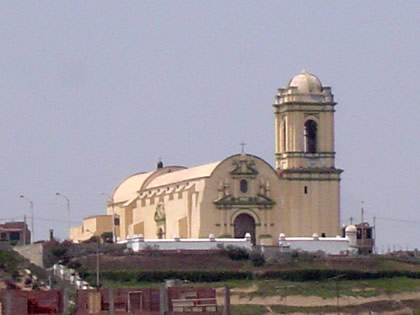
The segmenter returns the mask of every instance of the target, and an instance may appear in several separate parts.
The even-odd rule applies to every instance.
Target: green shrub
[[[63,257],[66,253],[67,252],[67,248],[60,244],[58,244],[51,248],[51,252],[55,257],[59,259]]]
[[[100,242],[100,237],[98,236],[93,236],[91,237],[87,240],[83,241],[83,243],[96,243]]]
[[[23,262],[23,259],[12,251],[0,251],[0,270],[4,270],[7,273],[11,274],[15,271],[16,271],[19,265],[19,264]]]
[[[73,269],[78,270],[80,269],[82,265],[79,261],[75,260],[71,260],[73,261],[69,261],[67,265],[68,268],[72,268]]]
[[[135,279],[139,282],[162,282],[168,279],[174,279],[187,280],[191,282],[215,282],[229,280],[233,280],[252,279],[252,273],[248,272],[224,271],[198,271],[200,270],[192,271],[126,271],[122,270],[120,271],[105,271],[101,273],[101,278],[112,281],[119,282],[128,282]],[[85,273],[80,277],[89,277],[95,273]]]
[[[106,271],[100,273],[101,279],[117,282],[129,282],[133,281],[144,282],[163,282],[168,279],[174,279],[187,280],[191,282],[215,282],[231,280],[243,280],[256,278],[263,280],[274,279],[298,282],[313,281],[325,281],[329,280],[334,281],[336,276],[338,280],[364,280],[385,278],[402,277],[420,279],[420,272],[400,271],[364,272],[359,271],[337,270],[329,270],[310,269],[306,270],[267,271],[257,274],[245,271],[204,271],[200,270],[184,271],[130,271],[126,270]],[[88,271],[83,265],[79,270],[79,274],[83,279],[94,282],[96,271]]]
[[[18,270],[14,270],[12,273],[12,278],[15,280],[20,280],[21,276],[20,278],[20,274]]]
[[[257,267],[262,266],[265,264],[265,260],[264,256],[261,252],[257,251],[252,251],[249,257],[253,265]]]
[[[104,243],[113,243],[113,236],[112,232],[104,232],[101,234],[101,238]]]
[[[245,260],[249,259],[249,254],[247,250],[243,248],[239,247],[231,246],[227,246],[226,249],[227,254],[230,259],[235,260]]]
[[[262,279],[278,279],[290,281],[297,281],[301,282],[308,281],[320,281],[331,280],[335,277],[340,276],[339,280],[364,280],[399,277],[404,277],[416,279],[420,279],[420,272],[402,271],[390,271],[368,272],[349,270],[329,270],[310,269],[306,270],[273,271],[267,271],[258,277]]]

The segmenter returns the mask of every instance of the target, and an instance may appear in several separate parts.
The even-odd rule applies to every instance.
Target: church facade
[[[290,236],[312,236],[315,232],[320,236],[334,236],[339,234],[340,210],[340,175],[342,170],[335,168],[334,123],[335,102],[330,87],[324,87],[316,76],[303,71],[290,80],[286,88],[279,89],[275,97],[274,109],[275,131],[275,167],[255,155],[242,153],[228,157],[221,161],[190,168],[179,166],[164,166],[160,163],[155,171],[133,174],[117,185],[107,206],[107,215],[86,218],[82,226],[70,228],[70,239],[77,242],[111,229],[118,240],[125,240],[129,236],[141,234],[147,239],[172,238],[207,238],[211,233],[216,237],[227,237],[242,238],[246,233],[250,233],[254,244],[276,244],[280,232]]]

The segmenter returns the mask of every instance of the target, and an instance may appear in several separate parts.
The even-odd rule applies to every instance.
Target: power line
[[[67,220],[53,219],[43,218],[38,217],[34,219],[38,221],[54,222],[67,223]],[[70,223],[81,223],[78,221],[70,221]]]
[[[37,217],[36,216],[35,221],[57,222],[64,223],[68,222],[66,220],[54,219],[44,218],[40,217]],[[0,218],[0,221],[18,220],[22,220],[23,218],[19,216],[20,217],[12,217],[4,218]],[[72,223],[76,224],[80,224],[80,221],[69,221]]]
[[[0,221],[13,220],[17,220],[22,219],[22,216],[18,216],[20,217],[12,217],[4,218],[0,218]]]
[[[404,219],[389,218],[385,217],[376,217],[376,219],[388,221],[398,222],[403,223],[415,224],[420,225],[420,221],[416,221]]]

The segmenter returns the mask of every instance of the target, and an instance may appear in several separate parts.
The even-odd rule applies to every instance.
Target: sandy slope
[[[311,296],[291,295],[286,298],[281,296],[255,297],[247,297],[246,294],[255,290],[252,287],[244,290],[240,290],[236,289],[231,291],[231,304],[245,304],[268,305],[282,305],[306,307],[313,306],[333,306],[337,305],[337,298],[326,298],[326,299],[316,296]],[[373,297],[360,297],[344,296],[339,298],[339,306],[358,305],[372,302],[385,301],[395,301],[415,299],[420,299],[420,291],[415,292],[410,292],[388,295],[381,295]],[[221,306],[224,302],[223,298],[223,289],[218,289],[218,302]]]

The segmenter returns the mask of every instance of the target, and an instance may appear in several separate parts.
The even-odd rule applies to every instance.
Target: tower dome
[[[293,87],[297,88],[298,92],[301,93],[305,94],[316,93],[321,93],[322,91],[322,85],[319,79],[314,75],[309,73],[305,70],[303,70],[303,71],[294,77],[290,80],[287,86],[287,88]]]

